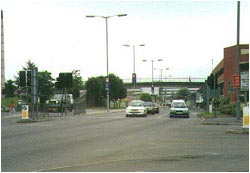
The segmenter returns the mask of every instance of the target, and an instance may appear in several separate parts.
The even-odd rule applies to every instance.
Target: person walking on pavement
[[[10,114],[14,114],[14,108],[15,106],[13,101],[12,101],[9,106],[10,112]]]

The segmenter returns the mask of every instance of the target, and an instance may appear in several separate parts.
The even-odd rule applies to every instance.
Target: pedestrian
[[[13,101],[12,101],[9,106],[10,112],[10,114],[14,114],[14,108],[15,106]]]

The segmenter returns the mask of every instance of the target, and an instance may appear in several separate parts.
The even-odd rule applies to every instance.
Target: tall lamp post
[[[162,77],[163,79],[162,75],[162,71],[165,70],[170,70],[170,68],[165,68],[161,69],[163,68],[160,69],[154,68],[154,70],[160,70],[160,82],[162,82]]]
[[[237,1],[237,47],[236,62],[237,62],[236,65],[236,73],[239,77],[240,75],[240,58],[241,54],[240,49],[240,1]],[[239,97],[240,93],[240,88],[236,88],[236,114],[237,120],[240,120],[240,95]]]
[[[151,91],[153,96],[154,94],[154,83],[153,70],[154,69],[153,66],[155,60],[153,59],[149,59],[151,60],[144,59],[143,62],[151,61],[152,65],[152,84]],[[157,61],[163,61],[163,59],[157,59]]]
[[[135,62],[135,47],[137,46],[141,46],[141,47],[145,46],[145,44],[135,45],[134,45],[124,44],[126,45],[122,45],[126,47],[131,47],[132,45],[133,48],[133,68],[132,81],[134,85],[134,95],[135,97],[135,93],[136,81],[136,77]]]
[[[108,19],[112,17],[116,17],[114,16],[120,17],[127,16],[127,14],[116,14],[118,15],[107,16],[91,15],[86,15],[87,18],[91,18],[98,17],[103,18],[105,19],[106,27],[106,52],[107,66],[107,70],[106,85],[105,87],[107,92],[107,112],[109,112],[109,80],[108,78],[109,74],[108,59]]]

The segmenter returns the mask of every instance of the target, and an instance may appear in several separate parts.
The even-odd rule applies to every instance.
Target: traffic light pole
[[[38,69],[39,68],[35,67],[31,69],[31,98],[33,110],[34,114],[33,119],[36,118],[37,120],[38,106]]]

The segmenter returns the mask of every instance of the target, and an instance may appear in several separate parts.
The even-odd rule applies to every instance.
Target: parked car
[[[140,100],[135,100],[131,101],[126,109],[126,117],[133,116],[141,116],[146,117],[147,115],[147,109],[144,105],[144,101]]]
[[[155,113],[159,113],[159,104],[155,103],[153,103],[154,107]]]
[[[147,112],[153,114],[155,114],[155,111],[154,106],[152,102],[144,102],[144,106],[147,108]]]
[[[177,116],[180,117],[184,117],[189,118],[189,110],[184,100],[173,100],[171,105],[170,112],[170,118],[177,117]]]

